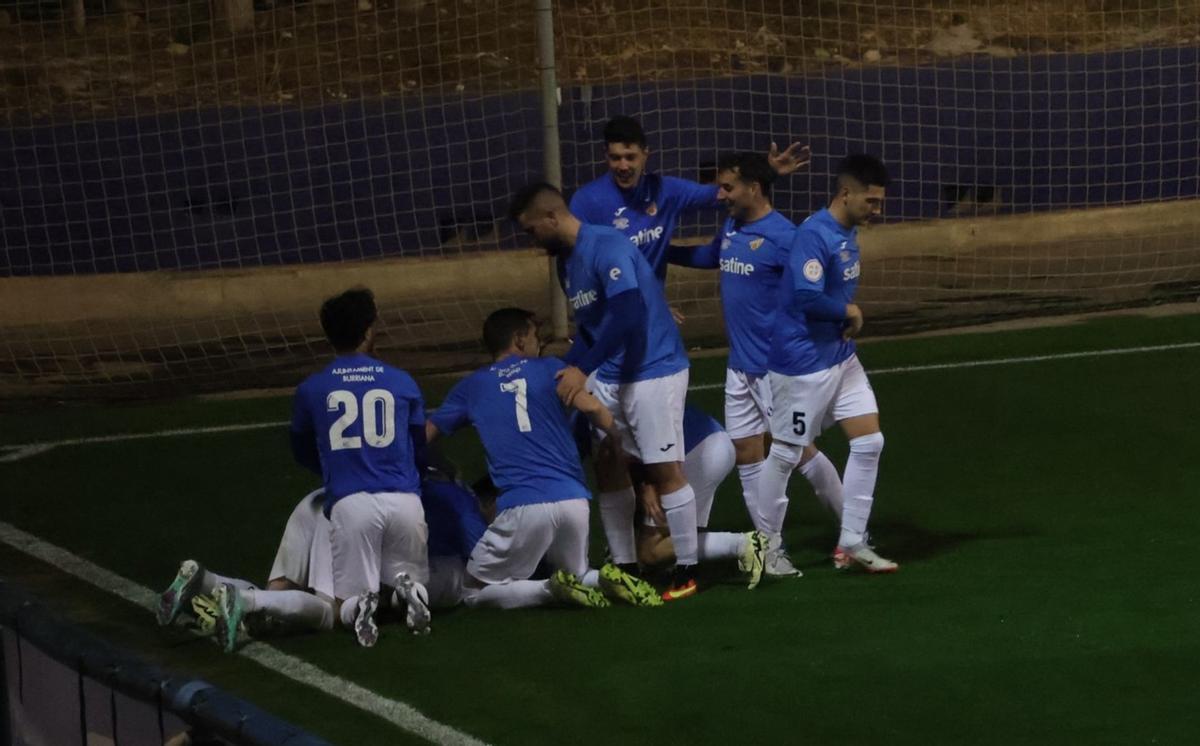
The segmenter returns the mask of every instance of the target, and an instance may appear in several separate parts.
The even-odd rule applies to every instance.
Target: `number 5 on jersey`
[[[519,432],[530,432],[532,428],[528,412],[527,387],[526,378],[500,383],[501,391],[515,393],[516,420]]]
[[[363,394],[361,408],[363,425],[361,438],[357,436],[346,437],[344,433],[359,417],[360,407],[358,401],[352,392],[344,390],[331,391],[327,398],[327,410],[333,412],[344,409],[343,413],[329,428],[330,447],[333,451],[361,448],[363,439],[370,447],[383,448],[389,446],[395,439],[395,399],[391,392],[384,389],[372,389]]]

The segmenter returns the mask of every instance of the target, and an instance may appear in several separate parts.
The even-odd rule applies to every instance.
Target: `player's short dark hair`
[[[864,187],[874,186],[887,187],[891,181],[888,172],[882,161],[874,156],[864,153],[847,155],[839,164],[837,172],[837,183],[840,190],[847,178],[855,180]]]
[[[516,191],[510,201],[507,213],[508,218],[513,222],[517,222],[522,214],[528,210],[539,196],[545,193],[552,193],[562,198],[562,193],[558,188],[547,182],[539,181],[527,185]]]
[[[725,171],[736,171],[740,181],[747,184],[756,183],[760,185],[764,196],[769,197],[771,186],[778,174],[764,154],[751,152],[726,153],[718,159],[718,173]]]
[[[512,344],[514,337],[527,331],[530,325],[535,323],[536,314],[528,310],[512,307],[505,307],[491,313],[484,322],[483,331],[483,343],[489,354],[495,355],[507,349]]]
[[[320,311],[320,321],[327,338],[337,352],[345,352],[354,350],[364,341],[368,330],[377,318],[377,309],[373,292],[365,287],[356,287],[328,299],[322,305]]]
[[[471,486],[472,492],[482,501],[495,501],[499,495],[498,489],[489,475],[485,475],[474,482]]]
[[[634,144],[644,148],[648,145],[645,133],[638,120],[628,116],[620,115],[609,120],[604,129],[604,139],[606,144],[616,143],[621,144]]]

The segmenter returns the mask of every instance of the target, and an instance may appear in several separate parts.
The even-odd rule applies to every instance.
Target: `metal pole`
[[[553,0],[536,0],[536,15],[538,46],[538,64],[541,86],[544,168],[544,177],[546,181],[562,189],[562,175],[560,145],[558,130],[558,88],[556,79],[553,11]],[[548,263],[548,282],[554,338],[567,339],[568,325],[566,299],[558,280],[555,261],[552,257]]]

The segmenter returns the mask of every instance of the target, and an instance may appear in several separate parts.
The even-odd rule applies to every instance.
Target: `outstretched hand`
[[[780,152],[776,143],[772,141],[768,155],[768,160],[779,176],[788,175],[808,166],[811,162],[811,147],[797,142],[792,144],[785,150]]]

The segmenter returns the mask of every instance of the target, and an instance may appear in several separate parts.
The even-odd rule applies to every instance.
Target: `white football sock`
[[[255,611],[268,613],[300,628],[314,630],[332,630],[334,621],[332,605],[314,595],[300,590],[265,591],[261,590],[240,590],[247,614]]]
[[[777,441],[772,444],[758,481],[758,502],[764,518],[764,527],[758,529],[770,534],[781,534],[788,506],[787,487],[790,475],[802,458],[803,448]]]
[[[252,590],[257,588],[254,584],[242,579],[223,576],[204,569],[199,588],[199,593],[210,596],[218,584],[227,583],[239,590]]]
[[[760,461],[750,464],[737,465],[737,469],[743,492],[743,498],[752,523],[757,530],[764,530],[767,523],[759,501],[759,479],[765,462]]]
[[[699,534],[699,547],[698,556],[701,561],[707,561],[734,558],[739,558],[745,549],[746,535],[741,533],[723,532],[704,532]]]
[[[873,496],[884,439],[882,433],[873,433],[849,440],[850,452],[845,469],[844,498],[839,546],[850,547],[863,542],[873,502]]]
[[[342,624],[345,628],[353,630],[357,611],[357,606],[358,596],[354,596],[345,600],[342,604],[339,610],[339,618]]]
[[[632,487],[627,487],[621,490],[600,493],[598,499],[602,524],[613,562],[617,564],[637,563],[636,543],[634,521],[636,498]]]
[[[591,588],[599,588],[599,570],[592,568],[579,578],[580,582],[584,585]]]
[[[695,565],[698,561],[697,516],[694,490],[686,483],[683,488],[661,496],[661,503],[665,513],[676,558],[677,565]]]
[[[465,602],[467,606],[474,608],[488,608],[511,609],[548,605],[554,603],[554,598],[550,590],[548,581],[519,580],[506,583],[488,585],[481,589],[468,591]]]
[[[842,514],[843,500],[843,486],[835,466],[824,453],[817,451],[814,457],[799,467],[800,473],[805,477],[812,487],[819,501],[829,509],[835,517],[840,518]]]

